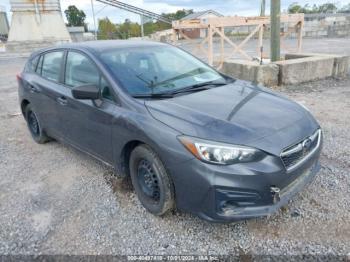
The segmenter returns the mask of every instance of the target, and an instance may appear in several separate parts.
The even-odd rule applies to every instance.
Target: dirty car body
[[[319,169],[318,161],[322,146],[322,133],[319,125],[307,109],[297,103],[267,89],[247,82],[224,76],[183,51],[165,44],[142,41],[95,41],[87,43],[71,44],[47,49],[34,53],[29,60],[24,71],[18,76],[20,101],[22,112],[29,103],[39,119],[40,127],[48,136],[71,145],[114,167],[119,176],[130,176],[129,161],[130,154],[137,145],[145,144],[159,156],[173,184],[176,208],[192,213],[210,221],[219,222],[228,222],[271,214],[284,205],[314,177]],[[78,90],[92,88],[87,85],[75,86],[74,77],[88,68],[78,55],[73,58],[72,53],[84,56],[96,67],[99,77],[97,81],[100,85],[100,95],[95,99],[77,99]],[[201,67],[183,75],[160,79],[159,72],[170,75],[172,71],[171,59],[167,60],[165,70],[157,69],[157,63],[163,63],[167,56],[157,50],[166,49],[190,60]],[[51,59],[58,74],[45,69],[45,53],[60,52]],[[124,68],[128,62],[133,63],[133,72]],[[72,72],[67,69],[70,64],[75,66]],[[86,79],[90,79],[93,74],[86,74]],[[158,74],[153,80],[149,74]],[[125,50],[129,51],[126,57],[122,55]],[[198,81],[196,85],[189,82]],[[148,86],[143,89],[138,86]]]

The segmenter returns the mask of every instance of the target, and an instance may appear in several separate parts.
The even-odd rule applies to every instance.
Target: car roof
[[[113,49],[123,48],[140,47],[140,48],[145,47],[167,46],[167,44],[158,42],[143,40],[98,40],[94,41],[90,41],[73,43],[62,44],[41,50],[38,53],[51,50],[53,49],[64,48],[72,48],[92,51],[100,53],[101,52]]]

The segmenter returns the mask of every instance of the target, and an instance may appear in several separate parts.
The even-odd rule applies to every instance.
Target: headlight
[[[204,140],[196,138],[184,136],[180,136],[179,139],[182,144],[196,157],[202,161],[212,163],[226,165],[237,163],[257,161],[263,157],[264,153],[260,150],[248,147],[235,145],[227,144],[211,141]]]

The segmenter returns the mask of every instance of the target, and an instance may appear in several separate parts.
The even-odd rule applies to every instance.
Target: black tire
[[[42,129],[41,123],[40,122],[37,116],[33,110],[31,105],[29,103],[24,110],[25,114],[25,117],[27,124],[29,130],[34,141],[40,144],[42,144],[47,142],[50,140],[49,138]]]
[[[155,152],[147,145],[139,145],[131,153],[129,164],[131,180],[134,188],[139,199],[143,206],[151,213],[158,216],[161,216],[174,209],[175,204],[174,197],[174,189],[172,181],[163,164]]]

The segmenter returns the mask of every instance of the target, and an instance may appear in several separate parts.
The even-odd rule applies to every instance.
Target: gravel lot
[[[319,39],[303,38],[303,52],[323,53],[340,54],[350,54],[350,49],[349,38],[327,38]],[[296,39],[285,39],[282,43],[281,54],[297,52],[297,43]],[[251,39],[244,45],[243,49],[248,54],[254,57],[259,57],[259,54],[257,52],[257,39]],[[238,53],[232,54],[232,46],[225,41],[225,58],[231,58],[246,59]],[[192,41],[184,40],[180,40],[177,44],[188,51],[193,52],[193,50],[198,49],[194,46]],[[269,39],[264,39],[263,43],[264,49],[264,56],[269,58],[270,50],[270,44]],[[215,56],[219,56],[220,44],[219,40],[217,37],[214,41],[213,48]],[[207,61],[207,55],[197,50],[196,56],[199,56],[202,60]],[[236,44],[241,43],[244,39],[232,39]],[[197,44],[201,41],[197,40]]]
[[[315,181],[296,197],[284,208],[269,218],[263,218],[232,224],[210,224],[189,214],[177,213],[161,218],[155,217],[145,211],[139,203],[131,187],[127,184],[113,178],[113,172],[98,162],[70,147],[54,142],[43,145],[36,144],[31,138],[21,115],[17,99],[17,86],[15,75],[20,72],[25,59],[0,59],[0,254],[193,254],[231,254],[251,256],[266,254],[285,255],[307,254],[316,255],[350,255],[350,123],[350,79],[320,81],[299,86],[286,87],[279,91],[309,107],[323,127],[325,136],[324,150],[321,157],[322,169]]]

